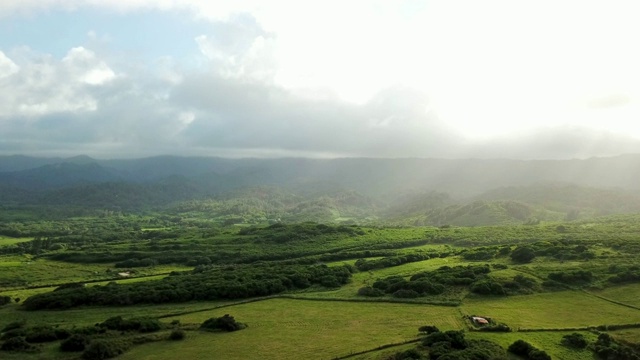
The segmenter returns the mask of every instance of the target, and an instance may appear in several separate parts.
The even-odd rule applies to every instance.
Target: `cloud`
[[[619,107],[627,105],[632,101],[630,95],[617,93],[606,96],[595,98],[589,99],[586,103],[587,107],[596,109],[607,108]]]
[[[19,67],[1,51],[0,52],[0,79],[7,77],[14,74],[19,71]]]
[[[39,54],[25,47],[16,52],[16,57],[20,59],[17,65],[10,59],[2,54],[0,62],[0,68],[8,69],[0,82],[0,90],[3,95],[0,99],[0,117],[9,118],[25,116],[44,116],[64,112],[88,112],[97,110],[99,100],[95,97],[95,87],[104,85],[115,78],[115,73],[105,62],[98,59],[93,52],[82,47],[70,49],[64,58],[58,61],[48,54]]]
[[[412,1],[398,7],[387,5],[371,6],[364,2],[317,4],[276,2],[267,7],[256,1],[223,2],[163,0],[102,1],[94,0],[9,0],[0,4],[0,15],[23,14],[36,17],[42,10],[74,12],[87,6],[107,14],[114,11],[144,13],[150,9],[171,10],[207,25],[190,28],[172,40],[193,42],[188,54],[177,54],[175,43],[153,44],[156,58],[133,55],[101,28],[89,35],[86,43],[66,45],[57,57],[24,47],[0,50],[0,122],[3,130],[0,152],[86,153],[95,156],[139,156],[165,153],[230,156],[285,156],[484,157],[546,158],[588,156],[640,150],[634,138],[582,128],[576,125],[618,124],[624,130],[637,113],[635,89],[624,85],[638,77],[628,69],[635,69],[637,56],[607,44],[628,41],[627,31],[589,30],[595,45],[609,46],[611,57],[622,59],[620,68],[609,67],[606,74],[594,73],[591,61],[610,62],[605,56],[593,57],[593,46],[563,32],[570,9],[562,7],[558,13],[548,14],[545,7],[509,7],[512,17],[493,13],[484,3],[462,13],[459,5],[442,2],[418,11]],[[163,42],[151,30],[164,24],[155,16],[144,26],[149,32],[128,44],[135,54],[151,41]],[[570,99],[582,112],[570,112],[562,106]],[[547,129],[516,135],[524,127]],[[542,18],[550,21],[546,28],[536,27]],[[579,21],[575,32],[591,28]],[[528,19],[529,10],[536,11],[536,19]],[[606,91],[592,92],[581,89],[601,88]],[[614,111],[627,111],[613,120]],[[568,127],[553,127],[565,123],[574,124]]]
[[[473,157],[484,158],[542,159],[556,159],[587,158],[595,156],[612,156],[631,153],[640,153],[640,142],[635,138],[622,133],[618,133],[581,126],[573,126],[565,125],[559,126],[539,128],[532,132],[511,135],[473,143],[468,143],[465,147],[465,152]]]

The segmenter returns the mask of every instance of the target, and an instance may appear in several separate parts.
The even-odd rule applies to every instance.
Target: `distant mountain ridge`
[[[230,216],[235,210],[253,219],[259,213],[300,220],[366,218],[381,218],[400,223],[477,225],[484,224],[522,223],[535,219],[556,219],[620,213],[640,212],[640,154],[581,160],[534,161],[513,160],[383,159],[360,158],[325,159],[286,158],[278,159],[236,159],[164,156],[138,159],[97,160],[86,156],[67,158],[38,158],[22,156],[0,156],[0,204],[48,206],[64,205],[99,208],[132,209],[211,199],[218,202],[217,206],[192,204],[192,208],[225,209],[224,213]]]
[[[20,180],[29,179],[30,186],[35,186],[39,179],[43,189],[50,185],[61,186],[83,180],[89,183],[112,181],[139,182],[153,182],[172,176],[180,176],[202,182],[211,177],[228,187],[271,185],[284,186],[299,186],[306,183],[332,183],[347,189],[356,189],[361,193],[374,197],[395,196],[398,192],[433,191],[445,192],[454,196],[474,196],[498,187],[523,186],[546,182],[559,182],[601,188],[618,188],[635,191],[640,190],[640,154],[580,160],[544,160],[418,159],[386,159],[364,158],[316,159],[296,158],[264,159],[226,159],[222,158],[161,156],[137,159],[111,160],[98,160],[83,156],[65,159],[16,156],[0,156],[0,184],[12,183],[20,187]],[[66,165],[69,171],[75,171],[73,176],[55,170],[62,164],[75,164],[77,169]],[[48,176],[57,180],[44,180]]]

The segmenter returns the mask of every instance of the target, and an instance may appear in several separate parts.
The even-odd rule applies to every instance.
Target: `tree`
[[[535,251],[529,247],[525,246],[520,246],[515,249],[511,254],[511,258],[514,262],[521,263],[527,263],[532,261],[536,256]]]
[[[228,313],[223,316],[218,318],[211,318],[205,321],[199,328],[203,330],[213,331],[220,330],[229,332],[234,331],[240,330],[246,328],[246,324],[240,323],[235,320],[234,317],[229,315]]]
[[[563,336],[561,343],[566,346],[574,348],[581,349],[585,348],[588,344],[588,342],[582,334],[577,333],[574,333]]]

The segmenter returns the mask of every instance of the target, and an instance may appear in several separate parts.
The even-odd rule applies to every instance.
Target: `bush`
[[[588,344],[588,342],[582,334],[577,333],[574,333],[563,336],[561,343],[566,346],[574,348],[581,349],[586,348]]]
[[[5,332],[16,329],[21,328],[23,328],[26,324],[26,320],[22,320],[18,321],[12,322],[6,325],[0,332]]]
[[[384,293],[382,290],[368,286],[366,287],[360,288],[358,291],[358,295],[360,296],[375,297],[379,297],[384,295]]]
[[[201,330],[212,331],[225,331],[230,332],[240,330],[246,328],[246,324],[241,323],[237,322],[234,318],[228,314],[225,314],[224,316],[217,318],[211,318],[205,321],[200,327]]]
[[[162,328],[162,324],[159,320],[151,318],[145,318],[123,319],[122,316],[116,316],[106,320],[102,323],[98,324],[98,326],[111,330],[126,331],[137,331],[142,333],[153,332],[160,330]]]
[[[514,262],[519,263],[528,263],[532,261],[536,256],[535,252],[534,250],[530,248],[525,246],[521,246],[512,251],[511,256],[511,258]]]
[[[16,337],[25,337],[27,334],[27,330],[23,328],[17,328],[4,332],[0,338],[0,340],[5,340]]]
[[[88,345],[90,341],[89,337],[85,335],[79,334],[75,334],[60,343],[60,350],[66,352],[75,352],[84,351]]]
[[[112,358],[117,356],[125,352],[128,348],[128,344],[124,342],[120,341],[110,340],[97,340],[91,342],[82,355],[82,359],[89,360],[100,360]]]
[[[38,351],[36,347],[28,343],[24,337],[12,337],[3,343],[0,350],[5,351],[27,352],[31,352]]]
[[[522,340],[518,340],[509,346],[508,351],[516,355],[532,360],[551,360],[551,357],[545,352],[536,348],[532,345]]]
[[[182,330],[178,329],[175,329],[170,333],[169,338],[171,340],[177,341],[178,340],[182,340],[186,337],[186,333]]]
[[[488,332],[510,332],[512,331],[510,327],[505,324],[498,324],[494,325],[484,326],[478,330]]]
[[[527,342],[523,340],[517,340],[508,347],[508,351],[516,355],[526,357],[531,349],[533,348],[533,346]]]
[[[401,298],[416,298],[420,296],[421,295],[417,292],[413,290],[400,289],[392,294],[394,297]]]
[[[426,325],[418,328],[419,332],[429,334],[441,331],[435,326],[431,325]]]

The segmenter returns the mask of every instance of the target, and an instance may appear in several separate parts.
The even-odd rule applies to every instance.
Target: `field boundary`
[[[348,302],[373,303],[397,303],[404,304],[427,305],[449,307],[457,307],[461,305],[461,302],[431,301],[420,301],[404,299],[392,299],[358,298],[331,298],[323,297],[305,296],[295,295],[283,294],[275,297],[298,300],[321,301]]]
[[[347,355],[340,356],[332,358],[332,360],[338,360],[347,359],[352,357],[369,353],[386,349],[418,342],[422,339],[412,339],[401,342],[381,345],[375,348],[351,353]]]
[[[640,310],[640,307],[636,307],[636,306],[617,301],[600,295],[598,295],[583,289],[582,291],[587,294],[611,303],[629,308],[637,310]]]

